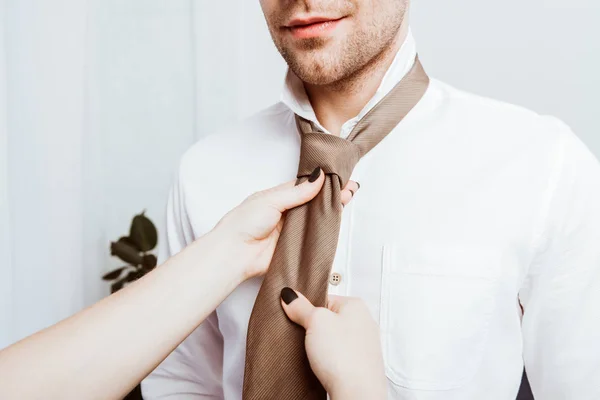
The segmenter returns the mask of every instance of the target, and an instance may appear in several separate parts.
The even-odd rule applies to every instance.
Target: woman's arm
[[[238,248],[225,241],[213,232],[194,243],[162,266],[126,288],[68,319],[28,338],[0,352],[0,399],[36,399],[40,398],[59,399],[117,399],[123,397],[164,359],[244,278],[240,263],[234,256],[241,256]]]
[[[124,396],[165,358],[180,343],[245,279],[264,273],[268,267],[281,229],[283,212],[311,200],[319,191],[323,182],[323,174],[316,170],[314,180],[295,186],[293,182],[253,195],[225,216],[213,230],[164,264],[133,284],[72,317],[26,339],[0,352],[0,399],[118,399]],[[347,202],[351,197],[349,189],[345,189],[343,195]]]

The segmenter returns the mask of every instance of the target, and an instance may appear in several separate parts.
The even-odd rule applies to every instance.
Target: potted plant
[[[117,257],[127,264],[108,273],[103,276],[103,280],[112,282],[111,287],[111,293],[114,293],[143,276],[154,269],[157,264],[157,257],[150,252],[156,247],[158,239],[157,231],[151,220],[146,217],[144,212],[134,217],[131,223],[130,231],[128,236],[121,237],[118,241],[110,243],[111,255]],[[137,385],[132,392],[131,391],[123,400],[142,400],[141,389],[140,385]]]
[[[157,231],[151,220],[146,217],[144,212],[134,217],[131,224],[129,236],[121,237],[117,242],[112,242],[110,247],[112,256],[115,256],[128,264],[105,274],[102,279],[106,281],[112,281],[111,288],[111,293],[115,293],[122,288],[140,278],[155,268],[157,263],[157,259],[155,255],[150,252],[156,247],[158,238]]]

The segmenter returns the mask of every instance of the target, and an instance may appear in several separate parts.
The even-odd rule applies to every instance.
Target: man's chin
[[[308,64],[301,67],[297,67],[295,68],[291,66],[292,70],[298,77],[301,80],[305,83],[312,85],[328,85],[333,83],[340,79],[335,72],[323,67],[322,65],[316,64]]]
[[[287,63],[290,68],[303,82],[314,85],[327,85],[335,82],[341,78],[341,68],[336,68],[336,62],[324,52],[299,53],[294,55],[293,60],[286,59]]]

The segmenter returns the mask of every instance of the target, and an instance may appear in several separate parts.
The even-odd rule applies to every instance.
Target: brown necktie
[[[267,274],[261,287],[250,318],[247,341],[243,395],[244,400],[316,400],[326,399],[326,393],[321,384],[311,371],[304,347],[305,330],[288,320],[280,305],[280,291],[287,286],[301,292],[316,306],[327,306],[328,281],[337,247],[342,211],[341,191],[348,181],[357,162],[383,139],[404,118],[423,96],[428,86],[429,80],[417,58],[410,72],[369,112],[357,124],[347,139],[316,131],[311,123],[299,117],[295,118],[302,134],[298,179],[298,183],[303,182],[316,167],[321,167],[326,175],[323,188],[311,202],[291,210],[286,215],[283,229]]]

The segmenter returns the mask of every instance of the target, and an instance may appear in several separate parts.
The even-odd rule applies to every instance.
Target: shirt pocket
[[[481,362],[486,344],[491,316],[495,305],[494,295],[497,271],[492,253],[484,248],[446,245],[429,247],[415,252],[411,251],[412,257],[400,256],[401,252],[395,244],[383,245],[380,317],[383,350],[387,377],[394,384],[401,387],[418,390],[448,390],[460,387],[473,378]]]

